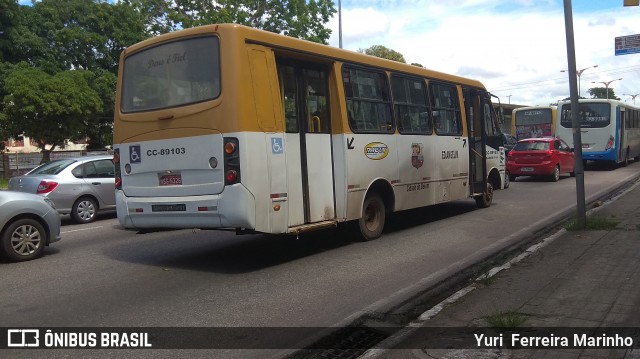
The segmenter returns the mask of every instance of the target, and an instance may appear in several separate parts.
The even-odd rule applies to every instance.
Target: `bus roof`
[[[154,37],[128,47],[123,51],[122,56],[126,56],[141,49],[163,42],[170,41],[183,37],[188,37],[211,33],[217,33],[224,37],[233,33],[239,39],[245,42],[265,45],[287,51],[297,52],[303,55],[318,56],[337,61],[372,66],[425,77],[435,79],[439,79],[484,89],[484,85],[479,81],[415,66],[347,50],[341,49],[326,45],[282,35],[237,24],[214,24],[180,30]]]

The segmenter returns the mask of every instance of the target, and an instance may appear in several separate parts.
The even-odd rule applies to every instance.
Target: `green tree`
[[[6,88],[6,81],[14,70],[19,72],[12,77],[18,76],[28,83],[34,82],[23,77],[34,74],[36,82],[42,79],[43,73],[53,76],[72,70],[92,70],[82,75],[86,83],[101,102],[98,111],[83,111],[82,121],[70,117],[68,122],[80,125],[67,134],[65,139],[90,138],[90,148],[102,148],[111,144],[115,89],[119,56],[124,48],[149,37],[149,32],[145,23],[146,17],[133,7],[122,2],[110,3],[105,0],[44,0],[35,2],[30,6],[19,6],[16,1],[0,0],[0,28],[3,33],[0,37],[0,105],[0,134],[4,140],[8,135],[20,135],[23,127],[22,118],[15,114],[15,109],[9,111],[5,107],[16,99],[6,97],[13,93]],[[30,107],[26,107],[21,115],[40,121],[41,128],[49,128],[48,119],[56,117],[43,117],[41,112],[27,116],[26,112]],[[59,120],[67,120],[64,116],[72,116],[72,112],[58,111]],[[40,71],[26,73],[25,64]],[[19,70],[15,70],[15,63],[24,62]],[[59,146],[61,142],[57,140],[46,144]],[[71,129],[62,125],[62,129]]]
[[[406,63],[404,56],[400,53],[394,50],[388,48],[382,45],[374,45],[366,49],[359,49],[358,52],[363,53],[374,56],[399,62]]]
[[[218,23],[235,23],[320,43],[327,43],[331,32],[325,25],[336,11],[333,0],[223,0],[218,1],[190,0],[123,0],[126,4],[130,5],[146,16],[146,22],[150,31],[155,34],[163,33],[178,29]]]
[[[620,98],[616,97],[614,90],[612,88],[600,87],[593,87],[595,88],[591,88],[587,91],[591,96],[591,98],[598,99],[613,99],[620,100]]]
[[[40,69],[33,68],[24,63],[15,68],[9,75],[5,82],[6,89],[9,94],[4,97],[3,105],[8,124],[8,129],[14,138],[24,134],[34,140],[43,152],[43,162],[48,161],[49,152],[58,147],[63,146],[66,139],[76,140],[84,137],[88,119],[101,112],[103,103],[98,94],[89,84],[94,74],[88,71],[74,70],[64,71],[51,75]]]

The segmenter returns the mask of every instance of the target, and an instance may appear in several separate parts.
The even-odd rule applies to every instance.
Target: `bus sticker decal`
[[[141,163],[141,158],[140,153],[141,155],[141,150],[140,145],[131,145],[133,146],[129,146],[130,158],[130,162],[133,163]]]
[[[282,154],[284,150],[283,142],[282,138],[274,137],[272,137],[271,140],[272,153],[275,154]]]
[[[423,144],[421,143],[412,143],[412,153],[411,162],[412,166],[416,168],[416,169],[420,168],[423,164],[424,163],[423,152]]]
[[[367,158],[374,160],[380,160],[385,158],[389,154],[389,149],[387,145],[383,143],[379,142],[374,142],[367,144],[364,148],[364,153]]]

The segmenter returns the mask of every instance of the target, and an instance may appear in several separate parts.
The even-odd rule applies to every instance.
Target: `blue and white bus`
[[[621,163],[625,165],[632,159],[636,161],[640,160],[640,108],[617,100],[593,99],[579,99],[579,105],[580,129],[581,133],[583,160],[600,161],[609,161],[617,164]],[[564,140],[573,148],[573,139],[570,101],[563,101],[558,104],[556,135]]]

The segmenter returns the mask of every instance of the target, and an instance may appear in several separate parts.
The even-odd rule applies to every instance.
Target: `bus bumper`
[[[616,157],[617,152],[615,149],[611,149],[606,151],[583,152],[582,154],[583,160],[600,161],[612,161],[617,162],[617,155]]]
[[[222,193],[215,195],[210,195],[179,197],[156,197],[152,198],[138,197],[127,197],[124,191],[116,190],[116,204],[118,220],[125,229],[152,229],[156,228],[173,229],[195,228],[210,229],[223,229],[232,228],[255,229],[255,199],[248,189],[240,184],[227,186]]]

